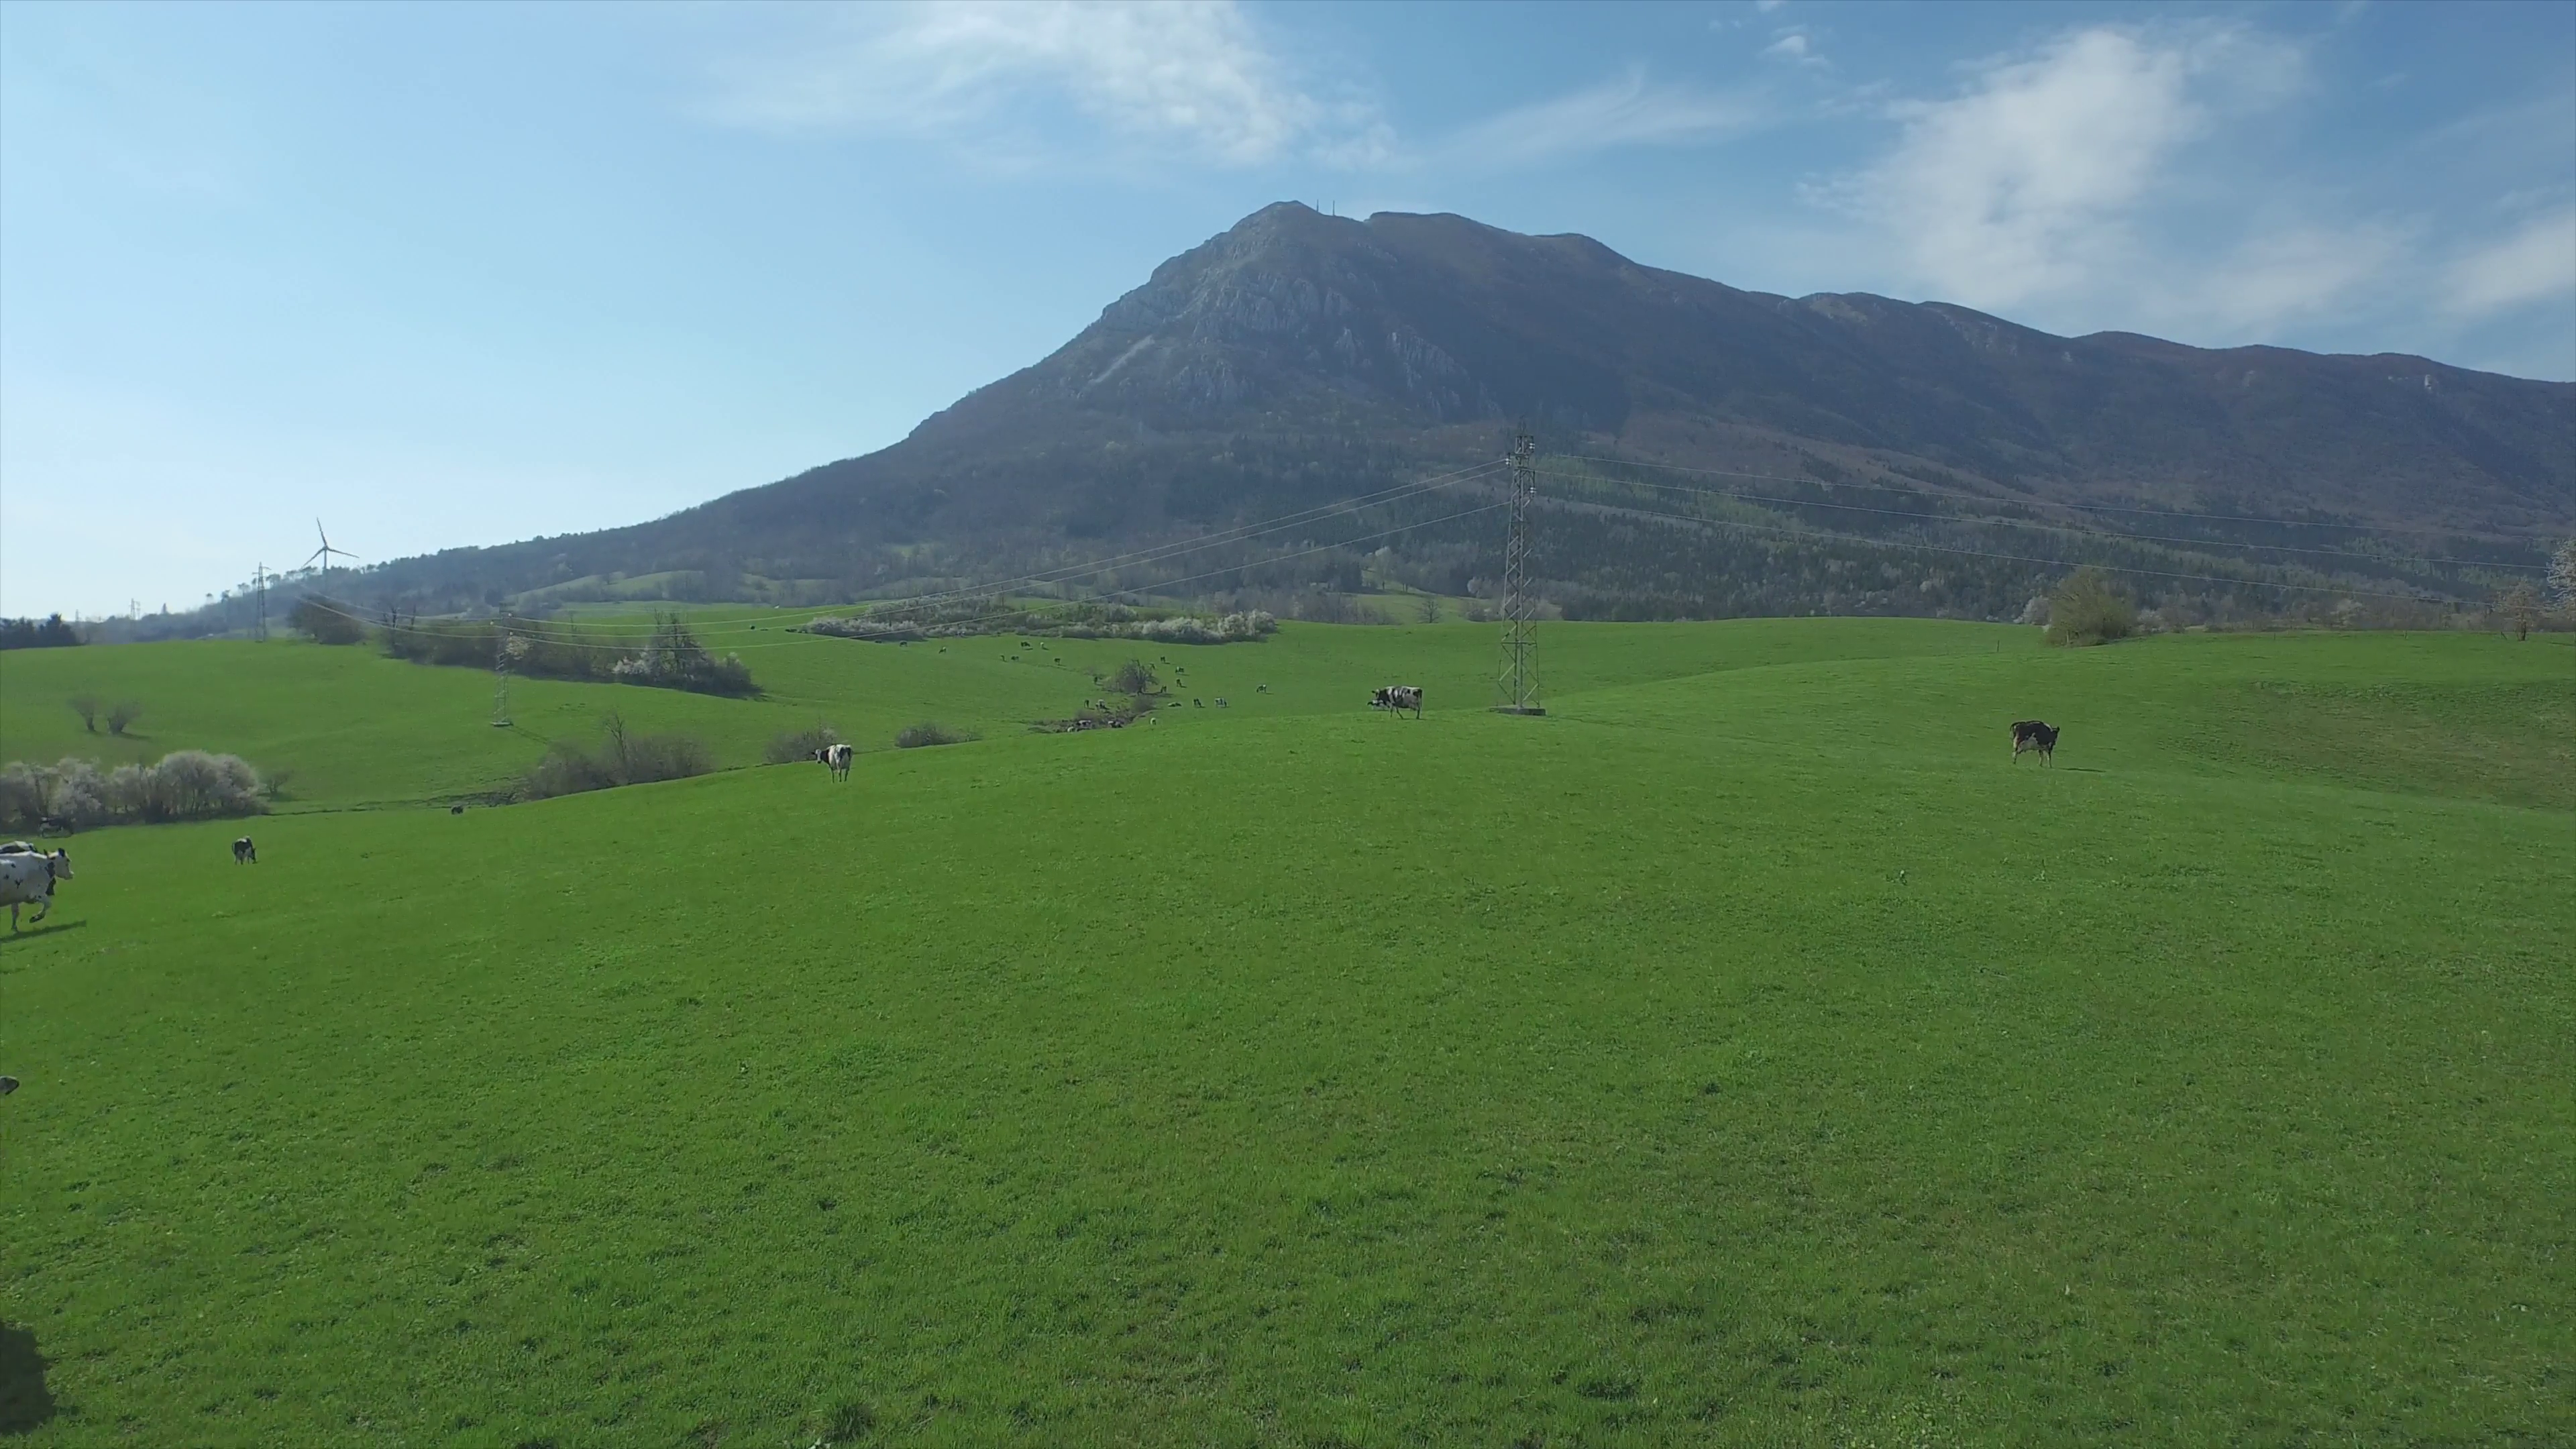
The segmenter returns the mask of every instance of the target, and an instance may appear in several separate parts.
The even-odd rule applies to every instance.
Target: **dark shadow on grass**
[[[0,932],[0,942],[31,940],[58,933],[83,928],[89,923],[84,919],[57,923],[47,923],[31,927],[24,927],[13,933]]]
[[[23,1434],[38,1428],[55,1415],[57,1406],[45,1382],[46,1361],[39,1352],[32,1331],[12,1325],[0,1325],[0,1436]]]

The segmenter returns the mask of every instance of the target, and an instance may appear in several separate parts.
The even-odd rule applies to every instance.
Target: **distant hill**
[[[671,595],[837,599],[1062,566],[1345,498],[1496,456],[1524,420],[1550,456],[1551,517],[1538,558],[1550,597],[1570,612],[1642,615],[1833,611],[1996,615],[2078,556],[2126,565],[2149,596],[2222,609],[2290,598],[2207,582],[2239,576],[2454,598],[2479,598],[2511,573],[2406,562],[2428,556],[2532,564],[2534,542],[2576,530],[2576,386],[2478,373],[2407,355],[2323,356],[2267,346],[2210,351],[2125,333],[2060,338],[1961,307],[1841,293],[1790,299],[1640,265],[1583,236],[1519,236],[1454,215],[1379,214],[1361,222],[1282,202],[1166,263],[1055,353],[927,418],[902,443],[633,527],[406,561],[370,571],[371,588],[432,606],[633,594],[640,575]],[[1083,584],[1276,594],[1316,583],[1467,592],[1499,569],[1492,518],[1427,523],[1478,498],[1475,483]],[[1679,524],[1662,515],[1715,511],[1728,522]],[[2295,519],[2297,528],[2171,514]],[[2067,532],[1962,520],[2052,520]],[[1759,495],[1715,500],[1691,487]]]

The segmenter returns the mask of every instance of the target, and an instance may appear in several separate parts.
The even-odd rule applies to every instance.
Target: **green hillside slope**
[[[0,1109],[0,1321],[43,1365],[25,1442],[1514,1444],[2549,1443],[2574,1438],[2576,1109],[2564,1048],[2576,1031],[2576,652],[2463,636],[2171,637],[2091,652],[2040,651],[2025,631],[1887,621],[1549,628],[1550,717],[1482,713],[1491,629],[1312,629],[1186,656],[1232,707],[1175,710],[1153,728],[870,755],[843,786],[813,768],[770,768],[471,813],[312,810],[257,822],[261,864],[233,867],[226,823],[84,834],[54,919],[0,945],[0,1066],[26,1082]],[[1001,722],[1084,688],[980,640],[949,653],[803,640],[759,666],[778,702],[674,701],[739,751],[816,704]],[[355,799],[425,798],[501,755],[390,762],[249,707],[207,707],[202,742],[271,753]],[[84,653],[175,700],[222,670],[179,648]],[[2055,768],[2007,761],[2005,722],[2034,714],[2065,725]],[[1432,688],[1426,720],[1368,714],[1364,689],[1398,677]],[[348,654],[322,661],[387,689],[447,686]],[[42,715],[10,662],[0,723]]]
[[[1423,683],[1444,708],[1486,702],[1497,657],[1491,627],[1467,624],[1357,629],[1287,624],[1284,642],[1219,646],[1148,645],[1132,641],[972,638],[897,647],[783,632],[812,612],[753,613],[738,608],[696,610],[717,648],[741,653],[766,693],[757,700],[731,700],[645,687],[512,679],[509,729],[493,729],[494,677],[482,671],[401,663],[364,647],[215,641],[0,653],[0,758],[48,762],[67,755],[128,764],[187,747],[237,752],[263,768],[292,770],[288,809],[448,799],[505,790],[558,738],[585,738],[612,709],[641,731],[681,730],[705,738],[725,766],[755,765],[771,736],[826,720],[862,750],[890,749],[896,730],[927,718],[989,734],[1022,731],[1033,720],[1069,717],[1102,692],[1092,678],[1137,657],[1155,668],[1178,711],[1164,724],[1200,723],[1223,697],[1229,714],[1345,712],[1379,683]],[[1564,625],[1562,658],[1550,653],[1550,681],[1572,691],[1763,662],[2037,648],[2036,632],[1930,621],[1790,620],[1640,626]],[[77,694],[141,702],[147,711],[130,739],[85,731],[66,701]]]

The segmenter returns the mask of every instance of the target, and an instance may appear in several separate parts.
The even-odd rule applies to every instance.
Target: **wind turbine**
[[[316,527],[321,546],[305,561],[305,566],[310,567],[317,558],[321,561],[323,582],[327,583],[332,556],[354,560],[356,556],[349,552],[337,549],[330,544],[318,517]]]

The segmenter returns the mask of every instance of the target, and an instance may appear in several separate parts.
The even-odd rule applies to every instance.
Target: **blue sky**
[[[1359,6],[947,6],[58,6],[0,3],[0,613],[178,607],[311,552],[314,515],[363,560],[632,522],[891,442],[956,396],[1045,355],[1168,257],[1273,200],[1462,213],[1519,231],[1587,233],[1642,261],[1774,292],[1855,291],[1960,302],[2055,331],[2138,330],[2207,346],[2268,342],[2328,351],[2406,351],[2521,376],[2576,379],[2576,4]]]

